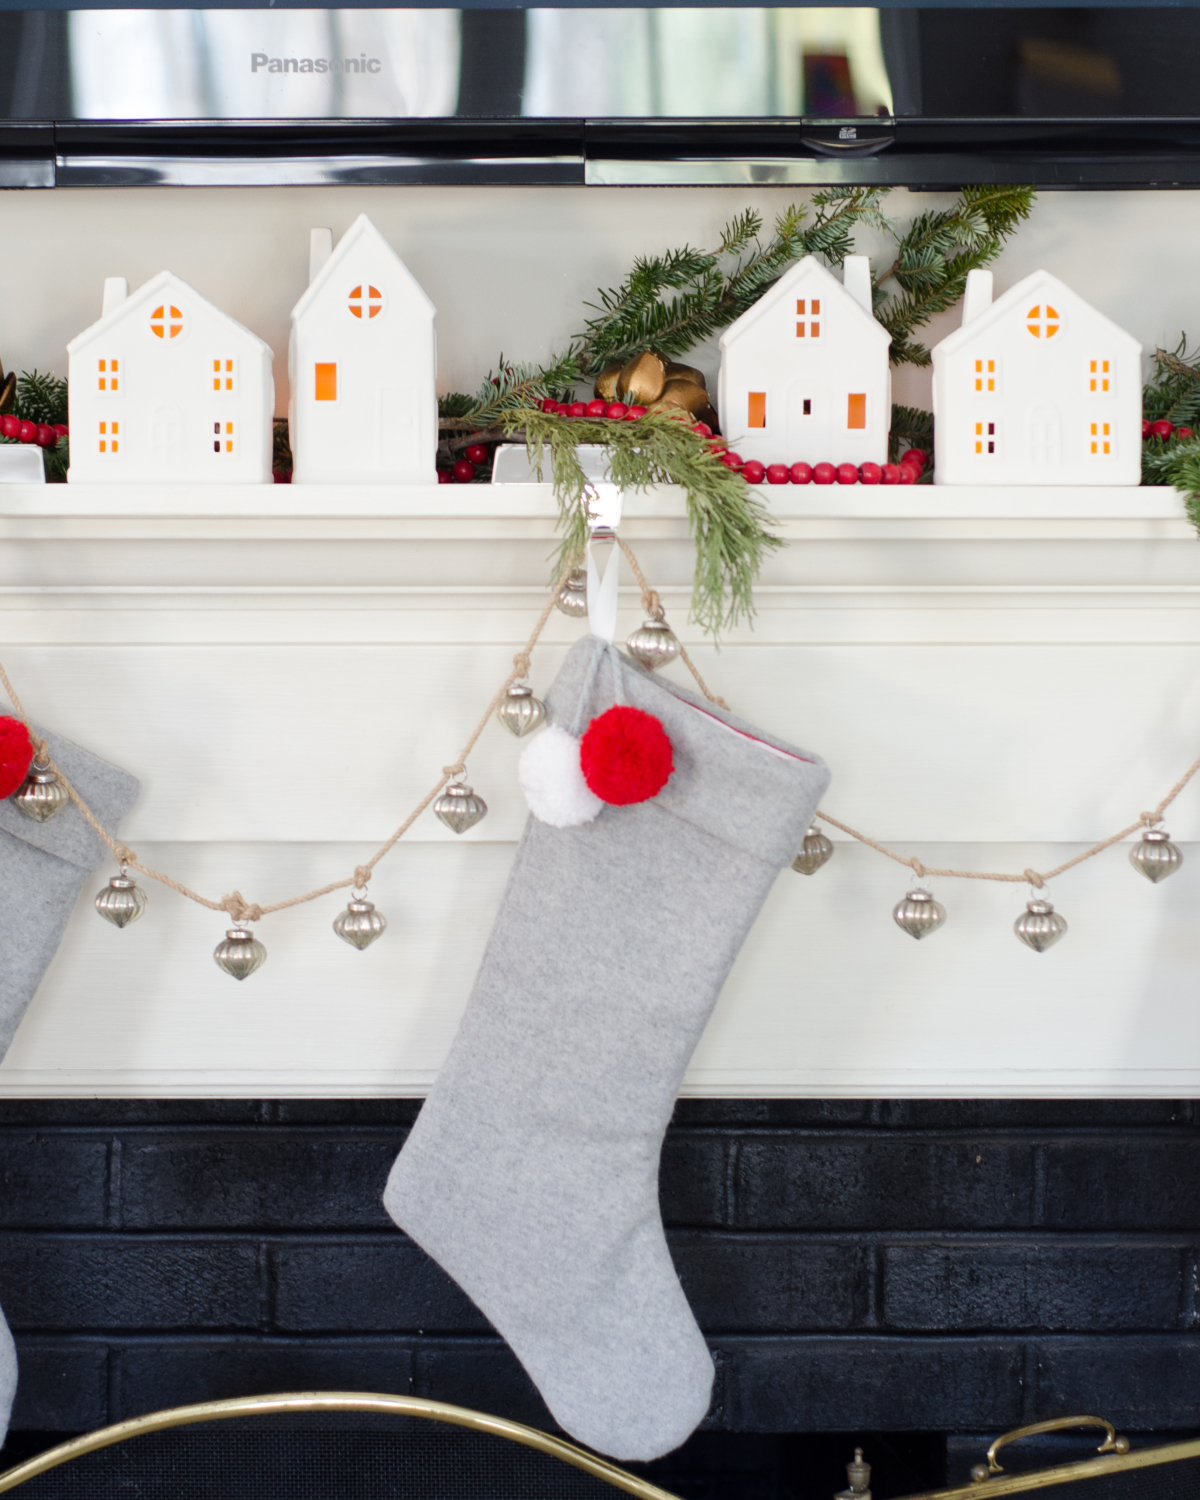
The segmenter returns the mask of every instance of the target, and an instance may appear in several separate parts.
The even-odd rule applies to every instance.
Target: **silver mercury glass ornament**
[[[373,902],[353,894],[346,909],[335,918],[332,925],[335,933],[346,942],[360,951],[364,950],[383,934],[387,926],[386,918],[376,911]]]
[[[267,959],[267,949],[248,928],[236,927],[227,931],[225,940],[218,944],[213,955],[215,962],[225,972],[240,981],[257,971]]]
[[[546,708],[544,703],[534,695],[528,684],[518,683],[508,688],[496,711],[496,716],[508,731],[519,738],[531,733],[542,725],[546,717]]]
[[[462,834],[483,819],[487,813],[487,806],[484,800],[476,794],[470,786],[461,782],[451,782],[434,801],[433,810],[442,822],[456,834]]]
[[[1066,932],[1068,924],[1055,910],[1049,901],[1036,897],[1027,903],[1026,910],[1014,923],[1014,933],[1026,946],[1040,953],[1057,943]]]
[[[893,918],[900,928],[914,938],[918,940],[940,928],[946,917],[945,909],[929,892],[920,887],[914,887],[893,910]]]
[[[558,610],[573,618],[581,618],[587,615],[587,576],[584,568],[575,568],[559,589],[555,599],[555,605]]]
[[[833,843],[814,823],[809,829],[803,841],[801,849],[792,864],[792,869],[807,876],[813,874],[833,857],[835,851]]]
[[[111,877],[107,887],[100,891],[94,901],[95,908],[101,917],[121,929],[140,918],[147,906],[147,896],[127,874],[123,866],[117,875]]]
[[[35,822],[44,823],[58,815],[69,803],[69,796],[64,785],[46,762],[40,763],[35,759],[31,765],[25,781],[12,795],[10,800],[18,811]]]
[[[853,1461],[846,1465],[848,1487],[835,1495],[834,1500],[872,1500],[869,1484],[872,1470],[872,1466],[863,1459],[863,1448],[855,1448]]]
[[[631,656],[642,666],[652,672],[671,663],[680,655],[679,641],[666,623],[659,620],[649,619],[628,637],[626,645]]]
[[[1141,841],[1130,848],[1129,859],[1132,866],[1142,875],[1153,883],[1157,883],[1179,869],[1183,861],[1183,852],[1171,841],[1167,832],[1159,828],[1147,828],[1144,832]]]

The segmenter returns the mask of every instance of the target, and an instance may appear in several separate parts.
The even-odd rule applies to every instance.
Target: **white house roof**
[[[141,312],[147,304],[160,300],[169,288],[173,288],[202,305],[212,316],[226,324],[244,340],[249,342],[271,359],[273,355],[268,345],[230,315],[206,298],[183,279],[166,270],[157,274],[118,304],[113,310],[85,329],[66,345],[68,354],[74,354],[89,343],[97,336],[115,327],[124,320]]]
[[[293,320],[300,318],[321,294],[352,249],[364,240],[369,241],[376,250],[390,260],[415,299],[427,309],[431,318],[436,315],[436,308],[415,278],[387,240],[365,214],[360,214],[339,241],[322,269],[310,284],[293,309],[291,316]]]
[[[762,297],[725,330],[719,342],[723,350],[727,341],[746,331],[771,313],[779,304],[794,297],[800,287],[815,280],[820,285],[822,297],[837,297],[861,321],[862,327],[889,344],[892,336],[843,286],[814,255],[809,255],[790,267]]]
[[[976,337],[1014,313],[1023,320],[1031,304],[1044,299],[1054,304],[1061,303],[1076,312],[1082,311],[1098,323],[1105,326],[1116,337],[1125,340],[1140,352],[1141,344],[1137,339],[1106,316],[1048,271],[1039,270],[1024,278],[995,300],[987,309],[943,339],[934,349],[934,353],[950,354],[973,343]]]

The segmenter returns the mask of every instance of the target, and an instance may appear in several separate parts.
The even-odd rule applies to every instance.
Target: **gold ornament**
[[[383,934],[387,926],[386,919],[376,911],[372,902],[363,898],[353,897],[345,910],[335,918],[332,925],[335,933],[346,942],[360,951],[364,950]]]
[[[618,379],[624,367],[622,363],[618,361],[605,367],[595,381],[594,386],[594,396],[612,402],[617,401],[616,387]]]
[[[123,867],[117,875],[111,877],[108,885],[95,898],[94,905],[99,915],[120,929],[139,919],[146,909],[147,896],[137,885],[135,881],[127,876]]]
[[[545,703],[533,695],[532,689],[526,684],[517,683],[508,688],[497,709],[497,718],[515,737],[523,737],[540,727],[547,717]]]
[[[37,823],[45,823],[57,816],[68,804],[69,796],[64,785],[46,762],[40,762],[35,759],[31,765],[25,781],[12,795],[10,799],[19,812]]]
[[[662,620],[648,619],[628,637],[626,645],[631,656],[642,666],[652,672],[671,663],[680,655],[680,644],[672,631]]]
[[[833,843],[814,823],[809,829],[803,841],[801,849],[792,864],[792,869],[807,876],[814,873],[831,859],[835,851]]]
[[[487,806],[483,799],[474,793],[470,786],[461,782],[452,782],[435,800],[432,808],[443,824],[457,834],[462,834],[483,819],[487,813]]]
[[[915,939],[919,940],[941,927],[946,919],[945,909],[929,892],[920,887],[914,887],[893,910],[893,918],[898,926]]]
[[[633,357],[625,363],[616,381],[617,399],[625,404],[648,406],[661,395],[666,379],[667,360],[655,351],[646,351]]]
[[[555,606],[559,611],[573,618],[581,618],[587,615],[587,582],[586,571],[580,567],[573,570],[556,595]]]
[[[664,384],[661,394],[649,407],[650,412],[662,412],[674,409],[685,411],[697,420],[708,421],[708,416],[714,416],[707,390],[689,379],[681,378],[671,378]]]
[[[240,981],[257,971],[267,959],[267,949],[248,928],[236,927],[227,931],[226,939],[217,945],[213,955],[215,962],[225,972]]]
[[[1049,901],[1036,897],[1027,903],[1026,910],[1014,923],[1014,932],[1021,941],[1036,952],[1042,952],[1057,943],[1067,930],[1067,923],[1055,910]]]
[[[1183,862],[1183,853],[1163,829],[1147,827],[1140,842],[1132,846],[1129,852],[1130,863],[1141,874],[1154,884],[1177,871]]]

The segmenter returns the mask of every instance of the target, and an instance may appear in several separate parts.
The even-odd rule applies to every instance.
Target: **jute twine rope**
[[[269,914],[301,905],[342,889],[364,890],[376,865],[391,851],[448,783],[465,773],[467,759],[510,686],[528,677],[531,655],[553,610],[558,592],[580,560],[572,555],[551,587],[549,596],[523,649],[514,656],[512,669],[490,701],[453,764],[443,767],[442,776],[369,860],[355,868],[353,875],[289,899],[267,905],[249,902],[237,890],[218,901],[207,898],[166,874],[140,862],[134,852],[108,832],[49,754],[46,741],[34,732],[29,717],[4,667],[0,662],[0,681],[18,718],[30,729],[37,767],[52,769],[79,812],[107,846],[122,869],[132,869],[208,909],[227,913],[237,924],[252,923]],[[817,812],[816,817],[913,872],[919,880],[927,876],[1012,883],[1027,883],[1039,890],[1052,879],[1144,828],[1160,824],[1166,810],[1200,771],[1199,756],[1153,810],[1143,812],[1135,822],[1048,871],[990,872],[925,866],[918,857],[903,855],[825,812]],[[650,618],[665,622],[665,612],[659,594],[650,587],[631,549],[620,537],[615,538],[641,589],[641,604]],[[680,655],[704,697],[728,711],[726,701],[711,691],[681,642]]]

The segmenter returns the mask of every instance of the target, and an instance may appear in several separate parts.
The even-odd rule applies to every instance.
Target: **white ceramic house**
[[[933,348],[936,483],[967,485],[1137,485],[1140,481],[1142,397],[1140,344],[1047,271],[1033,272],[993,302],[991,271],[971,271],[964,298],[962,326]]]
[[[272,483],[273,355],[265,343],[180,278],[164,270],[130,295],[124,278],[106,279],[101,318],[69,343],[70,483]]]
[[[289,428],[294,463],[293,483],[409,484],[436,482],[437,429],[435,307],[367,215],[360,215],[333,249],[329,230],[313,230],[309,287],[293,309],[289,359]]]
[[[869,261],[865,256],[848,256],[840,282],[812,255],[791,267],[766,294],[726,330],[720,340],[721,360],[717,406],[723,434],[740,457],[768,463],[886,462],[891,419],[890,334],[872,315]]]

